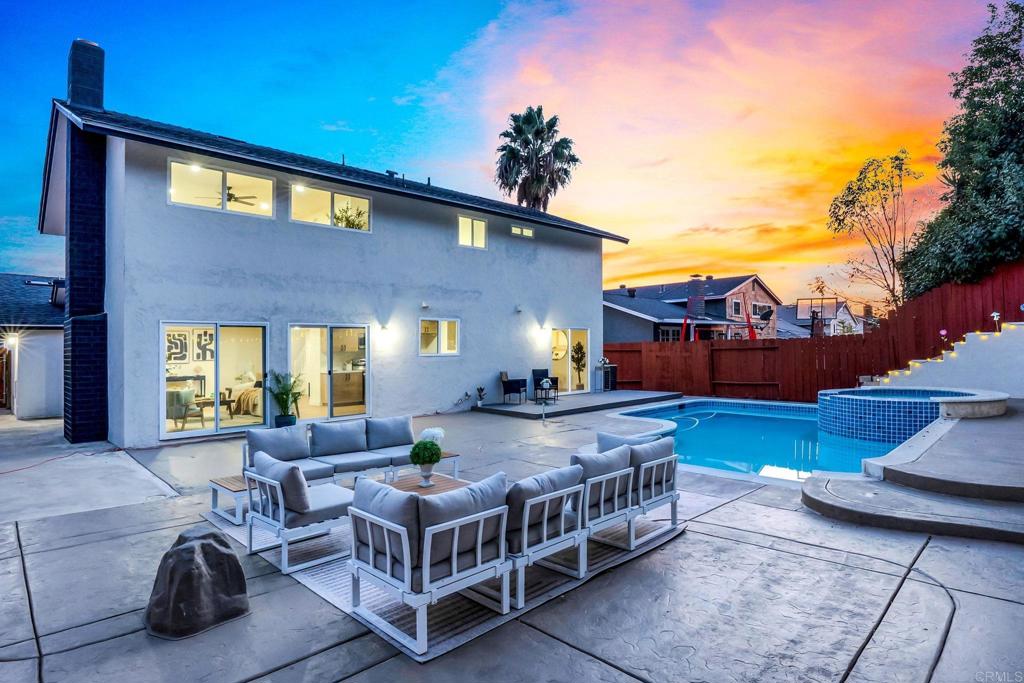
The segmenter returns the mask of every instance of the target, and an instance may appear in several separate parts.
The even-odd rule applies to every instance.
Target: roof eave
[[[275,162],[245,154],[227,152],[210,146],[197,143],[186,143],[155,134],[147,134],[91,120],[87,118],[78,118],[76,122],[84,131],[125,138],[152,144],[157,143],[163,146],[184,151],[192,151],[227,160],[237,161],[285,172],[299,173],[313,178],[396,195],[416,198],[425,201],[456,207],[467,208],[525,222],[529,222],[592,237],[628,244],[628,238],[586,226],[576,227],[545,220],[538,217],[524,217],[513,212],[497,209],[472,207],[464,203],[418,192],[413,188],[404,189],[315,171],[305,167]],[[58,102],[54,102],[64,113],[71,114]]]

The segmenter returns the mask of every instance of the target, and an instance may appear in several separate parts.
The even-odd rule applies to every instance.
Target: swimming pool
[[[627,415],[668,420],[676,423],[675,447],[680,463],[734,472],[800,481],[816,470],[844,472],[861,472],[861,459],[884,455],[899,443],[861,440],[818,431],[817,407],[805,404],[790,405],[758,402],[697,400],[667,407],[630,411]]]

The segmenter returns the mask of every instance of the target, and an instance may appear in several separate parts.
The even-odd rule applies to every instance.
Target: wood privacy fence
[[[815,402],[818,390],[856,386],[859,375],[879,375],[908,365],[909,361],[937,356],[945,347],[938,331],[946,329],[949,342],[960,340],[967,332],[995,330],[991,313],[1000,312],[1002,321],[1024,321],[1024,261],[1000,266],[992,275],[975,284],[946,284],[905,303],[880,321],[879,327],[865,334],[808,339],[774,340],[722,340],[683,342],[646,342],[605,344],[604,355],[617,365],[619,388],[683,392],[687,394],[739,398]]]

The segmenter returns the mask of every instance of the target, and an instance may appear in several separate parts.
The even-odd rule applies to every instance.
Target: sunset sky
[[[237,21],[219,21],[209,2],[123,11],[114,6],[48,3],[43,10],[23,2],[0,27],[0,72],[7,100],[0,115],[7,137],[0,159],[6,182],[0,190],[0,270],[48,275],[62,272],[60,238],[37,236],[34,230],[50,96],[63,97],[67,46],[75,36],[96,40],[107,50],[107,107],[264,144],[382,170],[390,168],[440,185],[497,197],[492,177],[497,137],[509,113],[537,103],[561,117],[563,134],[573,138],[582,161],[571,186],[552,201],[551,212],[630,237],[629,246],[605,245],[605,284],[642,284],[686,278],[690,273],[728,275],[758,271],[785,301],[807,295],[807,282],[846,260],[852,245],[832,238],[823,225],[828,203],[868,156],[891,154],[903,145],[926,176],[916,191],[924,206],[934,201],[936,148],[943,120],[953,112],[948,77],[986,21],[985,3],[973,0],[807,2],[783,1],[464,3],[389,5],[354,3],[292,6],[252,3]]]

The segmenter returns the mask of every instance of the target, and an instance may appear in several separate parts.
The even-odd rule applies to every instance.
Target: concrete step
[[[993,481],[991,477],[982,478],[976,473],[966,474],[957,479],[951,479],[948,473],[935,473],[916,466],[916,462],[905,466],[897,465],[884,467],[883,474],[885,481],[909,488],[952,496],[1024,503],[1024,485],[1013,481],[1020,478],[1021,473],[1016,471],[1015,476]]]
[[[1024,503],[965,498],[909,488],[888,482],[870,479],[866,477],[838,478],[813,476],[805,480],[802,489],[802,501],[805,506],[827,517],[872,526],[909,531],[1024,544]]]

